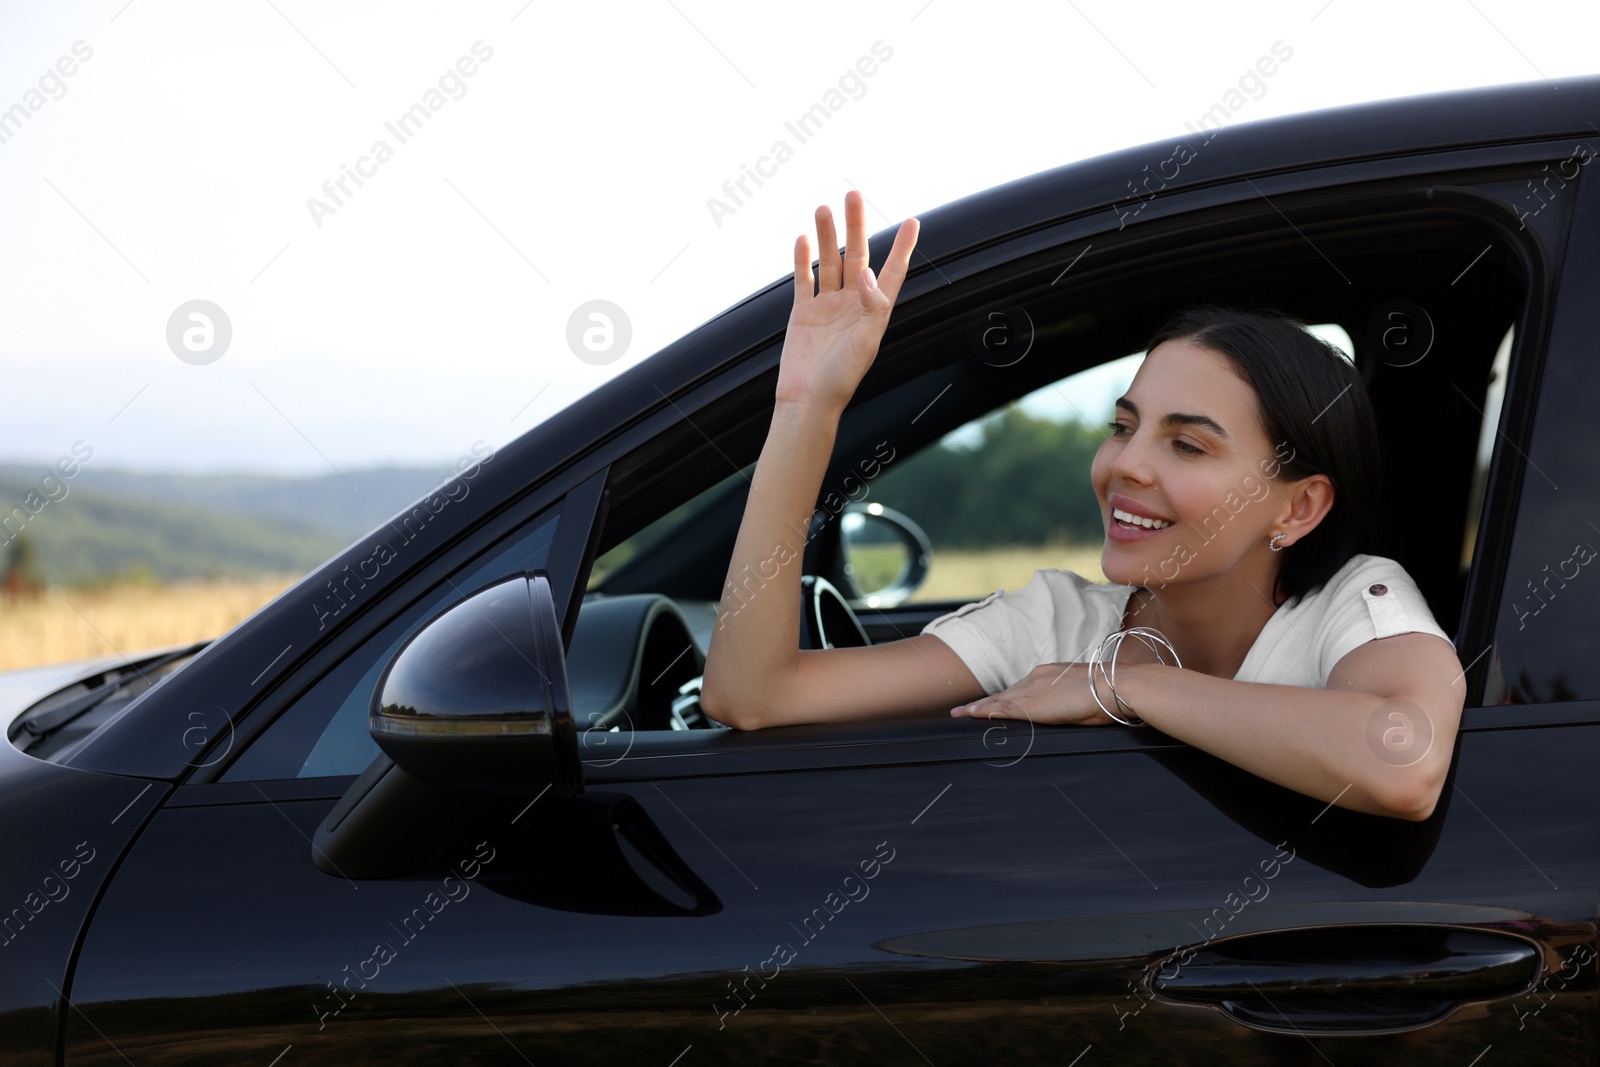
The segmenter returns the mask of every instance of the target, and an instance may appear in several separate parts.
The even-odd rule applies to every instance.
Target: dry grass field
[[[294,574],[255,579],[219,580],[165,584],[125,583],[98,589],[57,588],[48,584],[37,598],[0,598],[0,670],[46,664],[110,654],[130,653],[220,636],[299,579]]]
[[[1026,585],[1036,569],[1057,569],[1073,571],[1093,581],[1106,581],[1100,568],[1101,545],[1056,544],[1039,547],[1004,548],[981,551],[936,550],[927,579],[910,599],[911,603],[961,599],[978,599],[1000,589],[1015,590]]]
[[[130,653],[220,636],[291,585],[299,576],[282,575],[252,580],[216,580],[166,584],[134,582],[93,589],[46,587],[37,598],[10,599],[0,596],[0,671],[111,654]],[[1099,568],[1100,546],[1055,545],[1031,548],[1006,548],[984,551],[937,551],[928,578],[912,602],[980,598],[997,589],[1021,589],[1039,567],[1073,570],[1096,581],[1104,580]]]

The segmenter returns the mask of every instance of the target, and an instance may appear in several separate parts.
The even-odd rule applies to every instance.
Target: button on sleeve
[[[1315,595],[1326,602],[1318,632],[1322,671],[1329,674],[1344,656],[1369,641],[1415,632],[1429,633],[1449,641],[1449,636],[1438,626],[1420,590],[1398,562],[1381,557],[1369,557]]]

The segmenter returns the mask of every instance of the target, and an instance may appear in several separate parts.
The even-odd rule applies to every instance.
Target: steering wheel
[[[812,649],[867,646],[871,641],[855,613],[834,585],[822,578],[805,574],[801,580],[801,606],[800,649]],[[684,683],[671,703],[667,719],[660,727],[675,730],[702,729],[728,729],[725,725],[706,716],[699,704],[699,690],[704,678],[698,677]],[[596,724],[601,730],[621,725],[621,711],[613,719]]]
[[[872,643],[855,613],[834,585],[819,576],[806,575],[801,577],[801,606],[800,649],[814,649],[867,646]]]

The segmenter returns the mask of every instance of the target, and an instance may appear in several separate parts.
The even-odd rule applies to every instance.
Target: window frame
[[[1501,175],[1522,174],[1551,150],[1522,145],[1309,169],[1167,195],[1150,204],[1162,208],[1136,226],[1150,235],[1194,229],[1169,217],[1224,217],[1249,203],[1286,207],[1299,220],[1310,206],[1339,221],[1403,222],[1447,209],[1504,240],[1526,282],[1511,321],[1515,329],[1509,381],[1499,415],[1499,435],[1477,520],[1478,534],[1455,633],[1460,648],[1493,624],[1493,598],[1497,598],[1507,545],[1496,525],[1520,485],[1521,472],[1506,444],[1524,440],[1529,427],[1521,415],[1542,368],[1551,291],[1561,271],[1558,250],[1565,242],[1565,225],[1550,212],[1541,233],[1521,229]],[[951,299],[974,308],[963,280],[976,280],[981,288],[1046,256],[1073,262],[1087,239],[1105,237],[1106,225],[1087,227],[1080,220],[1051,227],[1052,243],[1045,245],[1042,231],[991,244],[970,254],[908,277],[879,357],[845,416],[915,377],[894,366],[894,351],[917,332],[949,322]],[[766,426],[727,416],[737,394],[758,406],[775,370],[781,337],[750,356],[722,383],[709,383],[673,401],[675,412],[733,465],[755,457]],[[649,455],[700,453],[685,429],[671,446],[666,433],[636,453],[617,457],[619,508],[627,510],[633,485],[648,477],[676,486],[684,482],[663,469],[643,474]],[[904,623],[921,607],[942,615],[949,606],[918,603],[880,611],[858,611],[864,622]],[[1469,704],[1476,704],[1483,689],[1483,663],[1469,666]],[[1118,258],[1116,271],[1143,257],[1137,248]],[[607,550],[621,539],[602,530],[600,549]],[[839,448],[826,478],[836,478]],[[1419,172],[1432,180],[1423,188],[1414,179]]]
[[[1595,294],[1600,288],[1600,269],[1584,247],[1570,262],[1565,254],[1576,234],[1591,233],[1600,207],[1600,183],[1586,170],[1576,181],[1575,194],[1552,202],[1557,211],[1535,211],[1528,219],[1536,224],[1549,215],[1544,232],[1559,224],[1552,255],[1558,264],[1541,305],[1540,361],[1536,372],[1525,366],[1519,383],[1517,362],[1523,340],[1518,337],[1511,356],[1512,371],[1504,404],[1502,434],[1489,475],[1486,498],[1495,492],[1497,476],[1512,484],[1495,516],[1495,535],[1501,539],[1502,564],[1488,593],[1483,629],[1474,648],[1481,649],[1479,673],[1486,677],[1494,663],[1509,699],[1513,682],[1501,651],[1503,643],[1521,644],[1517,638],[1502,643],[1506,625],[1515,619],[1514,601],[1529,595],[1509,583],[1540,574],[1528,561],[1556,565],[1566,553],[1553,554],[1544,546],[1558,509],[1526,492],[1540,494],[1552,471],[1570,484],[1591,484],[1561,468],[1572,449],[1550,451],[1549,444],[1593,417],[1593,368],[1587,359],[1596,318]],[[1579,695],[1571,699],[1539,698],[1530,701],[1486,706],[1481,719],[1495,726],[1600,722],[1600,699]],[[1587,600],[1581,595],[1558,599],[1554,617],[1542,624],[1575,633],[1582,626],[1573,609]],[[1508,440],[1517,444],[1515,456],[1503,455],[1501,444]]]

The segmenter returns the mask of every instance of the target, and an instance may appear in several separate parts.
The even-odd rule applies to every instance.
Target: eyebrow
[[[1173,412],[1168,414],[1161,420],[1163,425],[1190,425],[1203,427],[1209,429],[1221,438],[1228,439],[1230,435],[1218,422],[1206,415],[1194,413]],[[1125,396],[1115,401],[1115,406],[1126,409],[1136,417],[1141,416],[1135,403]]]

